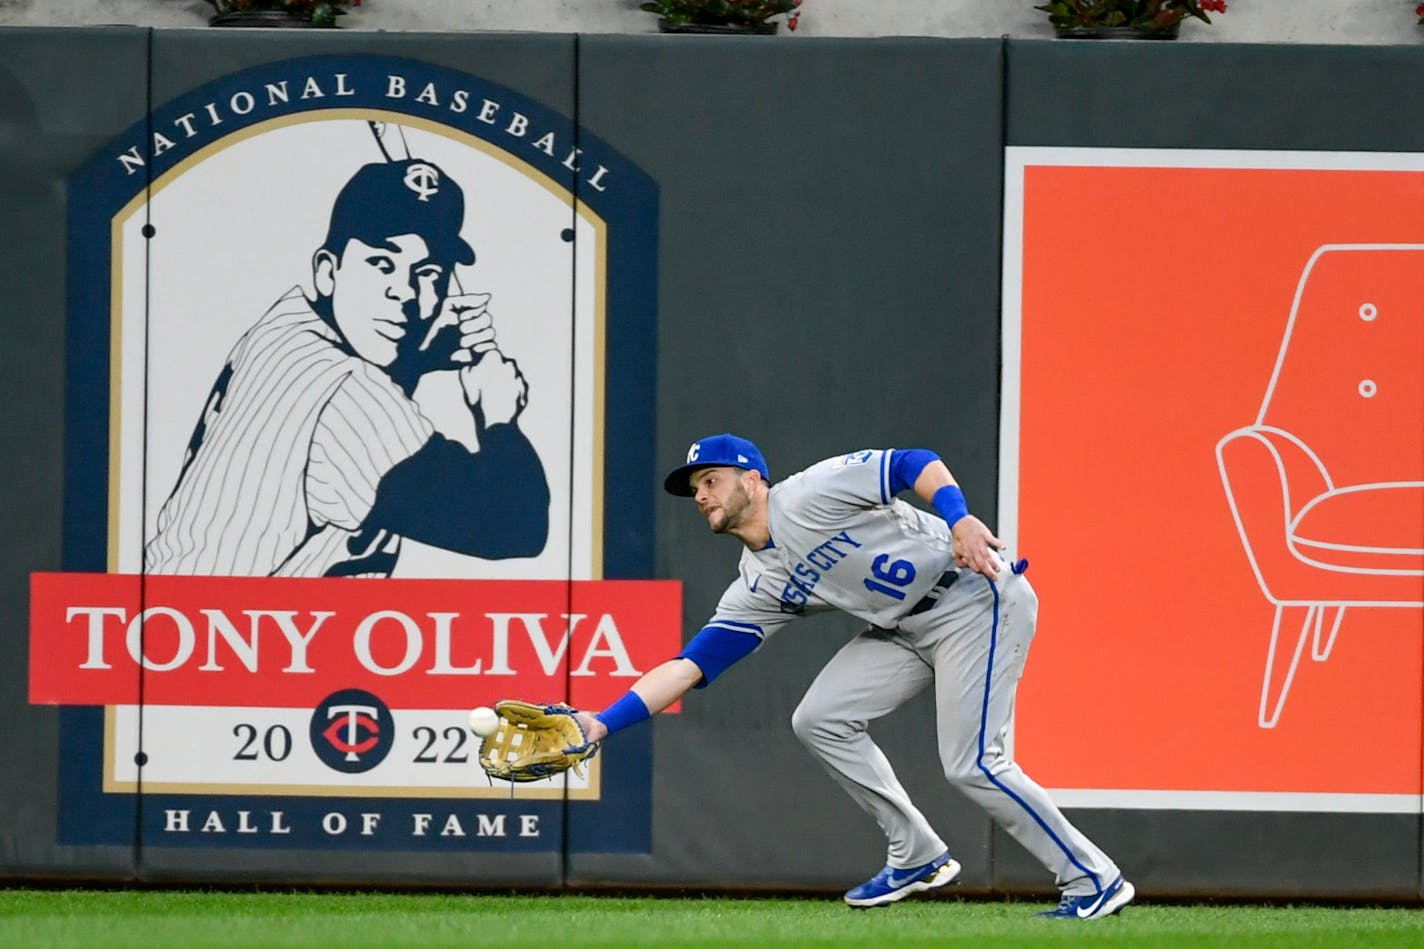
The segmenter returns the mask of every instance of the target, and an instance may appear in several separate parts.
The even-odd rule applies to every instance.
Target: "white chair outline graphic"
[[[1263,729],[1277,726],[1308,640],[1314,662],[1329,659],[1347,608],[1424,608],[1424,523],[1416,509],[1424,513],[1424,342],[1424,244],[1326,244],[1316,250],[1303,269],[1269,384],[1254,423],[1227,434],[1216,446],[1218,468],[1242,546],[1261,590],[1275,610],[1261,688],[1258,724]],[[1334,425],[1337,444],[1342,432],[1359,438],[1362,447],[1397,446],[1377,479],[1360,469],[1360,458],[1323,458],[1300,430]],[[1319,282],[1326,286],[1323,309],[1309,299]],[[1319,415],[1302,410],[1323,399],[1332,412]],[[1384,288],[1367,286],[1371,267],[1377,270]],[[1359,533],[1341,530],[1353,512]],[[1351,310],[1341,305],[1348,293],[1358,291]],[[1391,346],[1406,346],[1396,357]]]

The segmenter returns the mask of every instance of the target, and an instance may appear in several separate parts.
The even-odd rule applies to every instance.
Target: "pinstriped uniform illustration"
[[[178,487],[159,513],[158,532],[147,545],[145,561],[149,572],[208,575],[326,575],[336,570],[364,575],[388,575],[400,539],[381,532],[364,537],[359,528],[372,506],[380,477],[427,442],[433,430],[415,404],[382,371],[342,348],[338,333],[311,310],[299,290],[291,291],[241,339],[214,389],[188,450]]]
[[[181,469],[145,546],[145,568],[149,573],[218,576],[389,577],[397,565],[403,536],[456,553],[491,558],[536,556],[547,540],[549,494],[541,460],[516,422],[528,401],[528,386],[516,363],[498,351],[486,293],[465,293],[454,267],[473,264],[476,254],[460,234],[465,206],[462,188],[432,162],[411,158],[362,165],[342,188],[333,206],[326,240],[311,258],[314,295],[293,287],[238,340],[213,384],[188,443]],[[420,379],[434,372],[456,372],[460,384],[453,398],[474,426],[475,449],[442,435],[413,398]],[[468,500],[452,510],[436,502],[429,488],[436,486]]]

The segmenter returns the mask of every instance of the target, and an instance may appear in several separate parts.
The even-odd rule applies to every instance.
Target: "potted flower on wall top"
[[[302,27],[335,28],[337,16],[345,15],[347,6],[360,6],[361,0],[208,0],[216,12],[209,20],[209,25],[223,27]]]
[[[1181,22],[1188,17],[1211,23],[1208,12],[1226,13],[1227,0],[1051,0],[1044,5],[1034,7],[1046,12],[1058,36],[1066,38],[1119,38],[1174,39],[1178,34]]]
[[[771,18],[785,15],[788,29],[795,31],[799,20],[801,0],[649,0],[641,4],[641,9],[659,16],[659,31],[669,33],[715,33],[770,34],[777,32],[779,22]]]

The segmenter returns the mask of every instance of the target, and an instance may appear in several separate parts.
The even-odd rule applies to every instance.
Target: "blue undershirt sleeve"
[[[755,650],[761,643],[761,637],[754,632],[736,630],[716,625],[708,625],[698,632],[686,645],[676,658],[688,659],[698,666],[704,677],[694,688],[704,688],[729,667]]]
[[[912,487],[926,466],[941,458],[935,452],[924,449],[905,449],[903,450],[894,450],[891,464],[889,490],[892,496]]]
[[[618,701],[594,716],[607,727],[610,735],[622,729],[652,717],[648,707],[638,694],[629,689]]]

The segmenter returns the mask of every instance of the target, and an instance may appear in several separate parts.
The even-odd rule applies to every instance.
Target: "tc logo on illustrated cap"
[[[769,469],[759,449],[750,440],[728,433],[724,433],[705,437],[693,443],[688,450],[685,464],[669,473],[664,482],[665,491],[675,496],[690,497],[694,494],[688,482],[688,476],[694,471],[704,468],[725,466],[758,471],[764,480],[770,481]]]
[[[460,186],[432,162],[414,159],[371,163],[360,168],[340,191],[333,206],[325,247],[339,254],[348,239],[355,238],[371,246],[381,246],[391,237],[406,234],[416,234],[425,240],[433,260],[443,264],[473,264],[475,253],[461,235],[465,214],[465,198]]]

